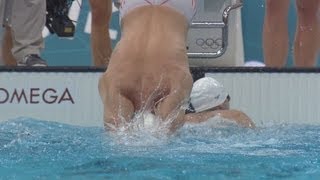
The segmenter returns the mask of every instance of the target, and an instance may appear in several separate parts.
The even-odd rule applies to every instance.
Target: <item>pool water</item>
[[[103,128],[93,127],[80,127],[26,118],[18,118],[0,124],[0,179],[121,179],[125,178],[136,179],[209,179],[284,179],[318,179],[320,175],[320,126],[298,125],[276,125],[254,129],[246,129],[220,121],[206,123],[198,125],[185,125],[175,136],[155,136],[147,133],[123,134],[117,137],[106,134]]]

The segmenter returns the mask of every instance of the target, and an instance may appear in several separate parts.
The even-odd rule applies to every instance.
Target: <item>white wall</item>
[[[99,126],[103,124],[102,119],[102,105],[98,91],[98,79],[101,73],[52,73],[54,72],[40,73],[0,72],[0,122],[6,120],[23,116],[30,117],[42,120],[54,121],[76,125],[91,126]],[[320,73],[211,73],[206,76],[212,76],[221,82],[229,92],[231,97],[231,106],[232,108],[241,110],[248,114],[258,126],[265,126],[286,123],[290,124],[295,123],[318,125],[320,124],[320,98],[319,94],[320,86]],[[74,102],[67,100],[58,103],[58,100],[53,103],[49,104],[43,101],[43,97],[48,100],[54,100],[53,96],[58,96],[59,100],[63,96],[63,92],[67,87]],[[10,102],[15,88],[20,92],[23,88],[26,94],[27,104],[24,98],[18,102],[16,97]],[[53,88],[56,92],[50,91],[44,95],[44,91],[49,88]],[[6,90],[9,94],[8,100],[6,100]],[[29,92],[32,87],[34,89],[33,93]],[[69,97],[65,96],[66,100]]]
[[[2,39],[3,29],[4,28],[0,27],[0,66],[3,65],[4,65],[2,54],[2,47],[1,49],[2,45]]]
[[[224,85],[230,93],[231,99],[231,107],[245,112],[259,125],[270,125],[282,123],[320,124],[320,98],[319,94],[320,86],[320,73],[217,73],[211,74],[207,74],[207,76],[214,77]]]

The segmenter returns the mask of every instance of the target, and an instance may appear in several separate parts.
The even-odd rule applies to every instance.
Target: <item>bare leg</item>
[[[267,66],[276,67],[281,67],[285,65],[287,58],[289,45],[288,30],[288,19],[287,21],[290,0],[266,0],[266,12],[264,21],[263,36],[263,44],[264,56],[265,62]]]
[[[162,102],[160,102],[156,110],[156,115],[162,119],[166,121],[173,121],[169,123],[171,124],[170,125],[169,129],[172,133],[173,132],[178,129],[184,125],[184,115],[185,111],[180,109],[184,100],[183,98],[177,98],[175,94],[170,94],[170,95],[166,97],[166,99]]]
[[[112,51],[109,30],[109,23],[111,18],[112,12],[112,0],[90,0],[90,3],[92,11],[92,15],[91,36],[91,46],[93,55],[94,63],[95,66],[100,66],[104,67],[108,66],[110,56]]]
[[[318,11],[317,20],[318,24],[317,22],[318,26],[318,37],[317,35],[318,39],[318,56],[320,52],[320,2],[318,5]]]
[[[318,21],[317,25],[318,23],[318,36],[317,34],[318,40],[318,56],[320,52],[320,3],[318,9],[318,14],[317,19]]]
[[[316,60],[318,52],[318,43],[317,38],[319,32],[318,28],[319,28],[317,17],[317,12],[319,8],[320,0],[297,0],[296,2],[297,6],[297,10],[298,18],[296,30],[295,44],[294,49],[295,65],[301,67],[314,67],[316,64]]]
[[[169,95],[162,101],[157,105],[156,114],[156,115],[160,117],[164,120],[170,120],[168,121],[175,120],[171,123],[169,128],[171,132],[173,132],[183,126],[185,121],[184,114],[185,114],[185,110],[181,108],[187,101],[191,91],[192,85],[192,79],[191,74],[187,73],[186,73],[176,79],[180,80],[181,87],[176,87],[175,89],[173,85],[172,89]],[[175,85],[180,83],[174,83]]]
[[[99,90],[100,96],[104,105],[104,124],[106,129],[108,130],[115,131],[121,124],[121,122],[129,122],[129,120],[133,118],[134,112],[134,106],[130,100],[121,94],[119,90],[115,88],[111,85],[108,85],[108,82],[106,77],[106,73],[104,74],[103,74],[99,81]]]
[[[8,66],[17,66],[15,58],[13,56],[11,51],[13,46],[11,30],[9,27],[6,27],[4,31],[4,35],[2,45],[2,54],[4,61],[5,65]]]

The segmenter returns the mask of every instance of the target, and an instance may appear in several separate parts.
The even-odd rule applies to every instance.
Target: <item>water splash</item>
[[[41,177],[55,177],[64,179],[93,178],[113,178],[144,177],[148,179],[153,178],[195,178],[199,177],[226,178],[230,177],[246,179],[284,177],[290,178],[299,177],[318,177],[320,170],[319,150],[320,144],[320,126],[292,125],[285,124],[253,129],[242,128],[235,124],[216,118],[204,123],[196,124],[188,124],[179,130],[175,136],[162,136],[161,132],[159,137],[154,134],[157,124],[150,126],[151,122],[144,123],[144,118],[151,118],[146,116],[137,118],[136,124],[133,131],[123,135],[119,134],[113,139],[101,128],[88,128],[24,118],[5,122],[0,124],[0,178],[9,179],[15,178],[34,179]]]
[[[163,120],[150,112],[139,112],[128,122],[122,123],[118,129],[114,132],[110,133],[110,135],[114,142],[118,144],[122,144],[128,146],[152,146],[161,145],[166,143],[169,136],[169,128],[171,120]]]

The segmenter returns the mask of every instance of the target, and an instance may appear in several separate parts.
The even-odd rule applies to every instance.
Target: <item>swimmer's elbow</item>
[[[232,111],[232,116],[229,118],[232,119],[238,123],[239,125],[249,128],[254,128],[256,127],[254,123],[248,115],[241,111],[237,110],[230,110],[231,113]]]
[[[220,115],[214,111],[206,111],[208,112],[204,112],[194,113],[186,114],[184,118],[185,118],[185,122],[190,123],[199,123],[204,122],[218,115]]]

